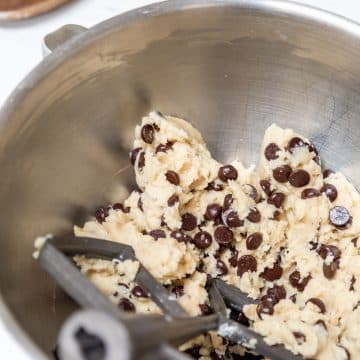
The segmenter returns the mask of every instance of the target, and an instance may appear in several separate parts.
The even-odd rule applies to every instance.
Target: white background
[[[0,105],[4,101],[11,91],[17,84],[41,59],[41,40],[45,34],[54,30],[64,24],[73,23],[89,27],[105,19],[136,7],[142,6],[156,1],[140,0],[77,0],[47,15],[14,24],[0,24]],[[298,0],[300,2],[319,7],[342,15],[360,22],[360,0]],[[4,326],[0,321],[0,360],[30,360],[18,346],[16,342],[6,333]]]

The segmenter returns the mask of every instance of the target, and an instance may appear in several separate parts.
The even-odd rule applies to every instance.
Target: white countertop
[[[1,47],[0,66],[1,70],[0,85],[0,104],[4,101],[11,91],[26,74],[41,60],[41,39],[48,33],[65,24],[73,23],[83,25],[89,27],[105,19],[131,9],[157,1],[139,0],[77,0],[49,14],[30,20],[13,24],[5,25],[0,25],[0,43]],[[360,22],[360,4],[359,0],[299,0],[298,2],[304,3],[319,7],[342,15]],[[23,360],[30,360],[29,356],[23,353],[17,344],[5,331],[4,325],[0,323],[0,359]]]

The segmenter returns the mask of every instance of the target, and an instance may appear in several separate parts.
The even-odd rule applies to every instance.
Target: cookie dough
[[[79,236],[93,236],[130,245],[134,248],[138,260],[165,286],[170,290],[189,314],[194,316],[211,313],[206,286],[207,276],[219,277],[260,301],[258,305],[246,305],[241,313],[231,311],[230,317],[249,326],[264,336],[269,344],[284,344],[286,348],[307,358],[326,360],[360,359],[360,257],[358,239],[360,232],[360,195],[342,174],[322,170],[319,155],[314,145],[307,139],[291,130],[272,125],[265,132],[258,168],[246,168],[239,160],[223,165],[212,158],[200,133],[184,120],[152,111],[135,130],[134,147],[130,154],[130,161],[134,167],[138,189],[133,191],[123,203],[116,203],[97,210],[95,216],[82,227],[75,226],[75,234]],[[138,264],[130,261],[119,263],[76,257],[75,261],[84,273],[106,294],[125,311],[152,313],[161,311],[134,282]],[[183,345],[181,349],[197,358],[206,359],[220,357],[237,359],[244,354],[244,349],[221,338],[213,331]]]

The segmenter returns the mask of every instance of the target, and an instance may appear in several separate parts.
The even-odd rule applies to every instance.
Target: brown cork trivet
[[[0,20],[18,20],[27,18],[42,14],[47,12],[69,1],[70,0],[0,0]]]

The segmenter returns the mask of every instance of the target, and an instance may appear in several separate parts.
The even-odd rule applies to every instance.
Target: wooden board
[[[42,14],[47,12],[69,1],[70,0],[0,0],[0,20],[18,20],[27,18]]]

